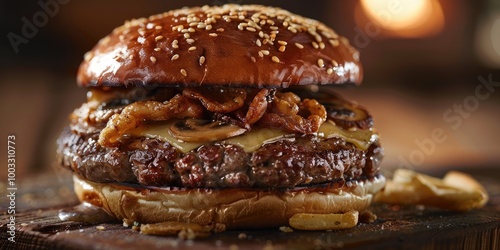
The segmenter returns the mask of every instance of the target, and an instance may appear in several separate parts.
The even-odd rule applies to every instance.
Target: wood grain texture
[[[374,204],[371,209],[379,218],[370,224],[362,223],[352,229],[336,231],[315,231],[309,232],[296,230],[290,233],[282,232],[278,229],[235,231],[229,231],[212,235],[207,238],[185,241],[172,237],[164,237],[145,235],[122,226],[121,222],[114,223],[92,224],[59,221],[58,214],[59,209],[78,204],[74,194],[66,190],[70,188],[71,182],[60,183],[39,177],[38,181],[25,186],[24,193],[20,193],[20,201],[24,211],[19,211],[16,217],[17,228],[15,245],[7,241],[6,224],[9,216],[5,215],[0,216],[1,221],[0,230],[0,249],[208,249],[322,249],[335,248],[358,249],[423,249],[500,249],[500,173],[494,168],[465,170],[484,184],[490,195],[490,200],[486,207],[465,213],[450,212],[421,206],[391,206],[383,204]],[[99,230],[96,226],[102,226],[105,230]],[[3,212],[5,204],[1,203]]]

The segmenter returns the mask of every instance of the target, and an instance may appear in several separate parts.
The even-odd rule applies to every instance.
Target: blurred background
[[[498,169],[500,156],[500,0],[369,0],[347,1],[253,1],[249,0],[173,1],[152,0],[123,2],[118,0],[100,1],[63,0],[9,1],[1,0],[0,5],[0,101],[1,126],[0,159],[2,169],[0,175],[4,181],[6,174],[7,134],[16,135],[17,177],[57,170],[54,165],[56,137],[67,123],[68,114],[85,101],[86,90],[76,87],[76,72],[85,52],[91,49],[99,40],[128,19],[150,15],[185,6],[231,3],[249,4],[256,3],[279,6],[298,14],[322,21],[350,40],[360,51],[365,70],[364,82],[359,88],[338,88],[345,97],[357,101],[368,109],[374,117],[376,127],[381,134],[386,156],[382,166],[387,169],[402,167],[424,170],[439,168],[488,167]]]

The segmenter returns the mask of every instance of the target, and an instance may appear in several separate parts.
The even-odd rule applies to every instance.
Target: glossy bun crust
[[[197,7],[175,10],[145,18],[128,21],[101,40],[92,50],[87,53],[78,73],[78,82],[80,86],[90,87],[101,86],[232,86],[255,87],[288,87],[294,85],[361,83],[362,71],[358,52],[350,46],[348,41],[320,22],[300,16],[278,8],[255,5],[225,5],[213,7]]]

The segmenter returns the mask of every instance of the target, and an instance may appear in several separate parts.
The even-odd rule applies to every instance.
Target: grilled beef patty
[[[314,135],[308,135],[289,138],[266,144],[252,153],[247,153],[240,146],[218,143],[202,146],[187,153],[182,153],[168,143],[157,139],[141,137],[128,138],[117,148],[102,147],[97,142],[100,133],[74,133],[67,127],[58,140],[58,162],[85,179],[96,182],[113,182],[136,183],[149,186],[171,186],[197,188],[290,188],[353,179],[374,177],[379,171],[379,162],[383,154],[382,149],[377,142],[364,151],[340,138],[323,139]]]

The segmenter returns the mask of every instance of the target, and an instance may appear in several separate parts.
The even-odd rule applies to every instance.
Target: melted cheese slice
[[[283,139],[293,139],[294,135],[278,129],[262,128],[255,128],[241,135],[224,140],[225,143],[236,145],[242,147],[245,152],[253,152],[265,144],[277,141]],[[353,144],[362,150],[367,150],[372,143],[378,140],[378,135],[373,129],[363,130],[345,130],[337,126],[332,121],[327,121],[322,124],[316,135],[326,139],[337,137],[341,138]],[[156,138],[168,142],[173,146],[179,149],[181,152],[186,153],[203,145],[213,143],[211,142],[201,142],[193,143],[181,141],[172,136],[169,130],[172,123],[162,124],[147,125],[129,132],[130,135],[147,137],[152,138]]]

